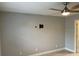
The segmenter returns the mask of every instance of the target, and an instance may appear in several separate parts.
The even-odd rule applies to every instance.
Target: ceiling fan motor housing
[[[62,3],[66,6],[70,3],[68,2],[67,2]]]
[[[66,5],[65,7],[61,12],[61,13],[66,12],[70,12],[70,11],[67,7]]]

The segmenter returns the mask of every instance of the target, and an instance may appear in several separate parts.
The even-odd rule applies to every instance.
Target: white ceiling
[[[46,15],[57,16],[61,16],[61,12],[58,11],[48,10],[50,8],[63,9],[64,7],[63,3],[61,2],[0,2],[0,11],[14,12],[22,13],[35,14]],[[72,2],[67,6],[70,8],[74,5],[79,4],[79,2]]]

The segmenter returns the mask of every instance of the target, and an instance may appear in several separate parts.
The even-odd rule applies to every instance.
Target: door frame
[[[74,52],[77,52],[77,30],[78,22],[79,20],[75,20],[74,23]]]

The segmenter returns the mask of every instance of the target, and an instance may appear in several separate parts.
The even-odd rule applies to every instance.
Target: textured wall
[[[2,22],[1,20],[2,35],[2,55],[29,55],[40,52],[47,51],[60,48],[64,48],[65,46],[65,31],[63,30],[65,30],[64,26],[65,28],[64,23],[64,18],[60,17],[46,16],[35,15],[31,15],[27,14],[27,15],[12,13],[0,13],[1,14],[1,18]],[[40,24],[44,24],[44,28],[43,29],[39,29],[38,26]],[[34,27],[37,26],[37,28]]]

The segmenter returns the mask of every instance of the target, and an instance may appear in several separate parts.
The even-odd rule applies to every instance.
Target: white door
[[[79,52],[79,20],[76,25],[77,25],[76,32],[76,36],[77,34],[76,39],[76,44],[77,52]]]

